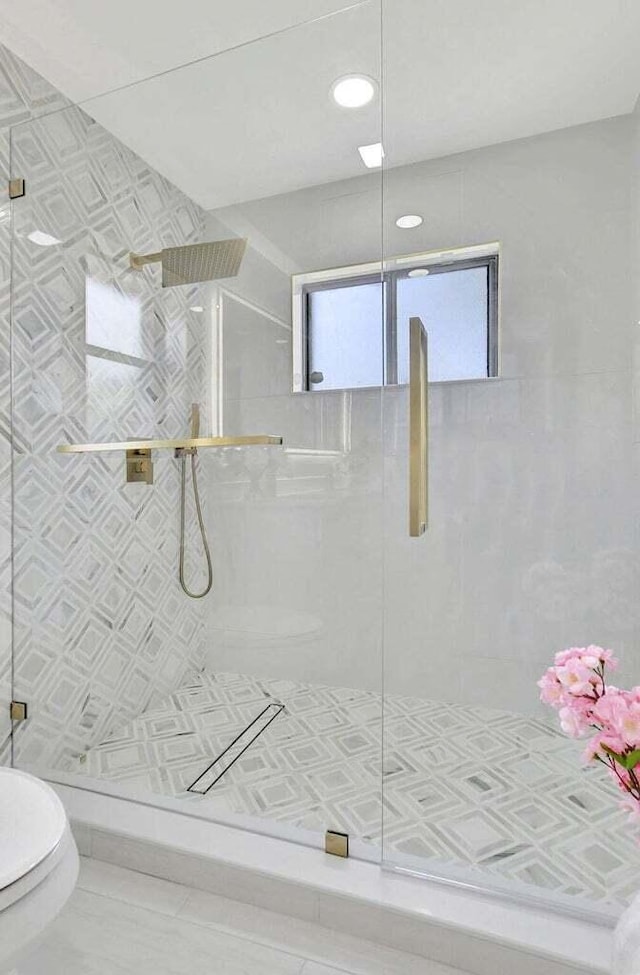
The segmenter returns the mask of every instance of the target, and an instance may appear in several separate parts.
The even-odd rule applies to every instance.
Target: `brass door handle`
[[[428,468],[429,464],[428,451],[428,336],[420,317],[411,317],[410,322],[409,412],[409,533],[411,537],[420,537],[425,531],[428,524]]]

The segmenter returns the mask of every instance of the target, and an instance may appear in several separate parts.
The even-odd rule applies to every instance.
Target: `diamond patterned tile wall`
[[[153,793],[181,798],[205,814],[243,814],[312,830],[343,829],[359,840],[381,844],[383,810],[386,858],[478,871],[478,881],[491,877],[618,907],[636,893],[640,853],[610,784],[597,768],[580,769],[580,745],[532,716],[392,695],[385,699],[384,811],[380,795],[381,699],[375,692],[223,673],[190,674],[181,688],[80,756],[63,756],[61,768],[97,780],[116,782],[138,796]],[[186,788],[269,702],[281,702],[287,707],[204,797],[195,795]]]
[[[159,269],[129,270],[128,251],[146,252],[202,239],[205,215],[194,203],[78,108],[71,106],[7,52],[0,51],[0,109],[11,128],[11,173],[26,178],[27,196],[13,204],[13,292],[14,608],[15,695],[29,702],[31,719],[16,740],[15,761],[51,764],[100,740],[115,722],[140,713],[150,702],[178,687],[186,672],[202,664],[204,607],[185,598],[177,583],[178,463],[169,455],[156,456],[155,485],[125,484],[122,454],[66,456],[54,452],[58,443],[180,436],[187,430],[191,402],[207,405],[206,343],[200,320],[189,308],[203,303],[197,286],[162,290]],[[6,208],[2,225],[3,376],[7,378],[8,229]],[[0,459],[0,540],[10,524],[8,448]],[[5,579],[0,599],[0,619],[10,620],[7,547],[0,564]],[[191,518],[188,551],[198,553],[198,531]],[[0,677],[7,685],[8,650],[0,650]],[[33,242],[35,230],[54,238],[48,247]],[[2,402],[3,427],[8,434],[10,402]],[[198,584],[201,563],[192,562],[187,569]],[[6,124],[2,160],[8,176]]]

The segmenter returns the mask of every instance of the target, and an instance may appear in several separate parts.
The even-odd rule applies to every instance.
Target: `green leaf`
[[[626,768],[626,760],[625,756],[619,754],[614,751],[606,745],[602,744],[602,748],[604,752],[611,756],[616,762]]]
[[[602,743],[602,749],[620,765],[627,770],[633,769],[637,765],[640,763],[640,749],[636,749],[629,753],[622,755],[617,753],[607,746]]]

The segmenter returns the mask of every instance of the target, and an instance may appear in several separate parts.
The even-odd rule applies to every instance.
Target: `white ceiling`
[[[22,0],[19,5],[0,0],[0,39],[76,101],[164,71],[160,77],[90,101],[86,110],[204,206],[213,208],[362,174],[357,145],[381,140],[381,100],[360,111],[337,109],[327,94],[334,78],[355,71],[380,76],[380,24],[378,0],[238,0],[223,4],[210,0],[182,0],[179,6],[141,0]],[[640,91],[640,1],[631,0],[384,0],[384,138],[387,165],[394,166],[630,112]],[[169,69],[217,52],[216,56],[173,72]]]
[[[281,30],[350,6],[359,0],[203,0],[24,0],[0,0],[0,40],[57,86],[74,101],[80,101]]]

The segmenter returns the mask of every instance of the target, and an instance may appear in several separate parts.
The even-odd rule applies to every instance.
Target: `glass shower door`
[[[381,145],[380,28],[377,2],[327,14],[13,130],[12,170],[26,179],[27,195],[17,208],[14,232],[14,421],[16,425],[16,693],[30,703],[30,717],[17,736],[17,764],[93,790],[136,796],[190,813],[322,845],[326,829],[350,834],[352,853],[378,857],[381,831],[382,484],[381,387],[384,347],[381,271],[381,159],[369,169],[357,149]],[[153,483],[126,483],[124,451],[57,452],[58,445],[185,437],[192,403],[201,403],[201,437],[280,436],[284,442],[198,449],[196,463],[213,566],[213,590],[201,599],[189,599],[178,583],[180,468],[171,451],[152,449]],[[129,254],[151,255],[163,248],[231,239],[248,241],[238,273],[200,284],[166,288],[154,263],[131,267]],[[189,480],[186,501],[186,578],[197,592],[203,579],[203,555]],[[355,72],[364,75],[367,102],[353,109],[337,103],[336,83]],[[367,302],[360,302],[360,276],[367,277]],[[352,367],[339,375],[346,348]]]
[[[633,410],[638,309],[634,265],[637,246],[637,112],[461,152],[469,133],[463,114],[453,106],[446,135],[434,104],[414,105],[414,113],[434,111],[432,123],[425,125],[422,152],[406,160],[406,145],[418,129],[404,97],[406,72],[403,4],[390,4],[385,33],[386,118],[385,261],[411,254],[419,282],[449,277],[451,293],[412,294],[399,313],[398,328],[419,313],[429,334],[429,524],[422,538],[409,538],[407,527],[409,407],[407,386],[385,391],[385,798],[384,859],[387,864],[557,906],[612,917],[636,890],[639,855],[633,832],[619,808],[617,790],[597,766],[581,767],[582,744],[561,733],[556,714],[540,703],[537,682],[561,648],[594,644],[613,649],[622,662],[615,684],[638,684],[638,472]],[[480,249],[497,267],[495,291],[488,276],[482,293],[483,373],[465,375],[476,316],[464,286],[451,277]],[[457,343],[458,374],[442,375],[451,349],[440,341],[444,326]],[[422,224],[403,231],[394,221],[404,211],[424,218]],[[465,95],[473,97],[471,81],[460,80]],[[434,159],[436,134],[443,149]]]

